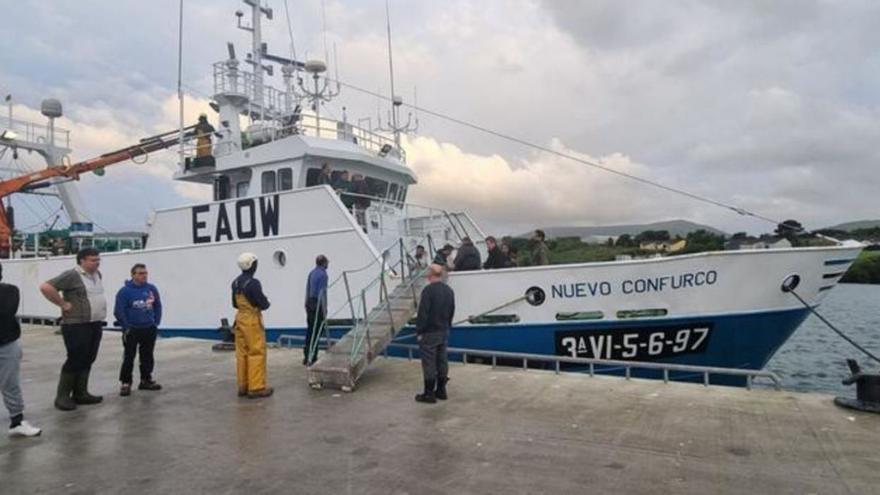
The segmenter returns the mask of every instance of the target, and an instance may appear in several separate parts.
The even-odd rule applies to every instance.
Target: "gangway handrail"
[[[766,378],[773,382],[774,389],[781,390],[783,381],[777,374],[771,371],[678,364],[636,361],[607,360],[595,358],[575,358],[575,357],[464,348],[449,347],[447,353],[461,355],[463,364],[467,364],[467,357],[472,356],[492,358],[491,367],[496,368],[498,359],[510,359],[523,360],[522,370],[529,370],[528,362],[550,362],[555,364],[554,373],[558,375],[564,372],[583,373],[579,371],[561,370],[561,363],[588,366],[591,378],[597,374],[596,366],[625,369],[625,379],[630,380],[632,376],[631,370],[636,369],[663,370],[663,382],[676,381],[675,377],[671,379],[669,372],[674,371],[703,374],[703,386],[710,386],[710,375],[721,375],[746,377],[746,388],[751,390],[755,378]],[[387,348],[407,349],[407,359],[414,360],[414,352],[419,349],[418,345],[392,342],[387,345],[385,354],[387,358]],[[305,336],[295,335],[280,335],[276,342],[279,347],[285,347],[284,342],[304,340]],[[326,336],[317,339],[329,346],[342,339]]]
[[[357,332],[359,328],[364,327],[365,336],[360,336],[356,333],[351,334],[357,339],[352,347],[351,360],[356,356],[364,339],[370,340],[369,327],[375,317],[371,317],[372,311],[366,307],[365,292],[380,284],[380,302],[374,309],[384,309],[383,304],[388,304],[390,310],[390,299],[385,279],[390,274],[401,279],[401,286],[408,283],[412,285],[421,272],[415,273],[411,270],[407,279],[407,263],[411,257],[404,247],[403,237],[397,239],[376,258],[365,266],[357,269],[344,271],[334,280],[329,284],[325,293],[325,301],[329,290],[341,280],[344,282],[347,298],[333,313],[326,315],[320,327],[311,329],[314,337],[308,352],[309,361],[317,354],[317,340],[327,331],[328,321],[337,316],[347,309],[351,312],[352,327],[351,332]],[[348,274],[361,272],[380,261],[380,270],[378,275],[370,280],[365,286],[353,291],[348,283]],[[399,271],[395,272],[394,267],[388,265],[389,254],[396,245],[400,248],[400,266]],[[354,305],[359,303],[362,307],[362,317],[359,319]],[[426,234],[426,240],[429,245],[433,245],[430,234]]]

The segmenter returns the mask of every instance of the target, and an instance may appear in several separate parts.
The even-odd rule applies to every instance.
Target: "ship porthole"
[[[286,266],[286,253],[281,250],[277,250],[273,255],[273,260],[276,266],[280,268]]]
[[[544,290],[536,286],[528,288],[525,294],[526,301],[533,306],[537,306],[541,305],[545,301],[546,297]]]
[[[797,288],[801,280],[800,276],[796,274],[791,274],[784,279],[780,289],[784,292],[790,292]]]

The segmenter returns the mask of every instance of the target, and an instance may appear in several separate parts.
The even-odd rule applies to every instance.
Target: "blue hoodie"
[[[162,313],[162,306],[158,290],[154,285],[148,283],[137,285],[129,279],[118,292],[116,298],[114,313],[122,328],[147,328],[160,325]]]

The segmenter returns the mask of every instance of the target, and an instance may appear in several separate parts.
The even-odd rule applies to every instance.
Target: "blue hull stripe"
[[[552,355],[556,354],[556,332],[576,330],[589,331],[627,330],[691,324],[712,324],[712,329],[704,352],[666,357],[656,361],[672,363],[735,368],[761,369],[808,315],[808,309],[801,309],[679,318],[654,318],[642,320],[574,322],[559,322],[535,324],[464,326],[454,327],[450,333],[449,345],[452,347]],[[184,337],[219,340],[221,334],[215,329],[184,329],[162,328],[159,333],[164,337]],[[267,332],[267,341],[274,342],[282,335],[304,335],[304,328],[269,328]],[[394,340],[403,343],[415,343],[413,327],[405,327]],[[348,328],[336,327],[330,329],[331,336],[339,337],[347,333]],[[389,355],[405,355],[404,351],[389,349]]]

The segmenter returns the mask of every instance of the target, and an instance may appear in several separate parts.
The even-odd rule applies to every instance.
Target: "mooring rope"
[[[503,304],[476,315],[471,315],[464,319],[456,322],[453,322],[453,326],[459,325],[463,323],[470,322],[475,319],[488,315],[496,311],[512,305],[528,298],[526,294]]]
[[[807,309],[841,337],[857,349],[859,350],[875,361],[880,363],[880,357],[877,356],[869,351],[849,337],[824,317],[810,305],[794,290],[790,288],[789,292],[793,294]]]

